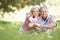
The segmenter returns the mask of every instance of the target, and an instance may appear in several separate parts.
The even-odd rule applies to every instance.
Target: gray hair
[[[40,6],[38,5],[33,5],[30,11],[32,14],[33,10],[33,9],[37,8],[40,9]]]
[[[41,9],[40,10],[43,8],[49,9],[46,7],[48,6],[43,6],[39,8]]]

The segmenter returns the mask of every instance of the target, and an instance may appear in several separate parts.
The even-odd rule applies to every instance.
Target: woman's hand
[[[34,23],[29,23],[28,27],[32,28],[36,25]]]
[[[40,24],[35,23],[36,26],[39,27],[40,27]]]

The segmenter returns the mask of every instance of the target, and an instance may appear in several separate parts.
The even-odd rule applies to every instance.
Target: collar
[[[50,15],[48,15],[45,21],[49,19],[50,17]],[[43,16],[39,16],[42,18],[40,19],[44,21],[42,17]]]

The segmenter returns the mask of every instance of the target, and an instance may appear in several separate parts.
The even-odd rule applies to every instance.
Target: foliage
[[[17,9],[25,7],[27,5],[32,5],[39,4],[44,1],[46,0],[0,0],[0,9],[4,10],[2,11],[4,12],[8,11],[7,12],[13,11]],[[13,8],[14,6],[14,10]]]

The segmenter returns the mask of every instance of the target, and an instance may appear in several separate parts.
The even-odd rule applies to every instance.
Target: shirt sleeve
[[[52,16],[50,22],[51,22],[55,23],[56,27],[57,25],[56,17],[54,16]]]
[[[33,22],[33,18],[31,17],[29,17],[29,21]]]

